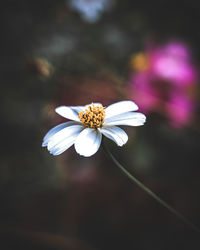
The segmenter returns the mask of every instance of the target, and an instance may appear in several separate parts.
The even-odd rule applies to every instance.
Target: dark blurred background
[[[150,1],[114,0],[40,0],[22,0],[14,1],[8,0],[1,3],[1,107],[2,112],[0,125],[1,129],[0,200],[0,250],[22,249],[63,249],[130,250],[134,249],[147,250],[200,249],[200,236],[127,179],[110,160],[101,148],[91,159],[78,156],[73,147],[57,157],[50,155],[46,148],[41,147],[43,137],[47,131],[64,120],[55,113],[54,108],[60,105],[82,105],[92,102],[100,102],[106,106],[116,101],[130,99],[136,102],[147,117],[145,126],[125,128],[130,138],[125,147],[119,148],[110,141],[106,141],[114,155],[126,168],[162,198],[200,227],[200,170],[199,165],[200,159],[199,148],[200,134],[199,89],[200,41],[199,22],[200,4],[195,0],[188,1],[154,0]]]

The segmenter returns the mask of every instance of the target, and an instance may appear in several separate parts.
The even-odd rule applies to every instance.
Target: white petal
[[[55,155],[61,154],[63,152],[73,145],[76,139],[79,134],[84,128],[82,125],[72,125],[61,130],[55,134],[51,137],[49,139],[47,147],[50,152],[51,153]]]
[[[78,117],[78,108],[79,108],[81,107],[76,108],[78,107],[63,106],[61,106],[55,109],[55,111],[60,115],[68,119],[80,122],[79,118]]]
[[[63,123],[59,125],[58,125],[50,130],[51,131],[47,131],[49,132],[44,136],[42,145],[43,147],[47,146],[49,139],[55,134],[64,128],[74,125],[78,124],[79,123],[72,121],[68,121],[70,122]]]
[[[98,130],[90,128],[85,128],[79,135],[76,140],[75,143],[75,149],[77,152],[78,153],[83,156],[88,157],[96,153],[100,147],[102,135],[101,134]]]
[[[50,149],[49,148],[50,153],[54,155],[58,155],[62,153],[72,146],[74,143],[77,137],[80,132],[78,132],[78,133],[74,135],[69,137],[58,144],[54,147]]]
[[[109,119],[106,119],[104,123],[105,126],[121,125],[134,126],[140,126],[144,124],[146,120],[146,116],[144,114],[137,112],[127,112],[127,113],[116,116]]]
[[[128,137],[124,130],[121,129],[121,128],[114,126],[108,127],[110,126],[104,126],[104,127],[99,129],[102,134],[115,142],[118,146],[122,146],[128,141]]]
[[[105,109],[106,115],[106,119],[116,115],[131,111],[135,111],[138,110],[138,107],[134,102],[130,101],[121,101],[116,103],[115,103],[109,106]]]
[[[129,119],[133,117],[135,113],[133,112],[124,112],[126,113],[119,114],[115,116],[109,117],[111,118],[106,118],[104,122],[104,124],[106,124],[110,122],[118,120]]]
[[[71,109],[77,113],[77,114],[85,109],[85,107],[83,106],[70,106]]]
[[[125,113],[124,113],[114,116],[105,119],[104,124],[107,125],[107,124],[112,122],[125,120],[134,119],[137,117],[140,117],[141,119],[141,115],[144,116],[142,113],[136,112],[127,112]]]

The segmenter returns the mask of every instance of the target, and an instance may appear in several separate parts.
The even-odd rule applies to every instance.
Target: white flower
[[[81,155],[87,157],[91,156],[97,152],[100,146],[103,135],[114,141],[119,147],[123,145],[128,141],[128,137],[124,130],[123,130],[115,125],[139,126],[143,125],[146,119],[145,115],[141,113],[137,112],[132,112],[138,109],[137,105],[131,101],[120,101],[109,106],[105,108],[99,103],[94,103],[84,106],[63,106],[56,108],[56,112],[60,115],[68,119],[73,120],[61,124],[55,127],[48,132],[44,137],[42,147],[48,146],[47,147],[51,154],[58,155],[62,153],[74,144],[76,152]]]
[[[111,5],[110,0],[70,0],[69,3],[69,4],[71,8],[76,10],[79,11],[84,19],[89,22],[94,22],[98,20],[101,12],[107,9],[109,9],[110,5]]]

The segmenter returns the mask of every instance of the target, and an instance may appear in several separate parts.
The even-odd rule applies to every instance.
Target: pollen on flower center
[[[105,117],[105,111],[104,107],[99,105],[100,106],[96,106],[93,104],[87,107],[84,111],[80,112],[78,117],[82,123],[88,127],[92,128],[96,128],[101,127],[104,121]]]

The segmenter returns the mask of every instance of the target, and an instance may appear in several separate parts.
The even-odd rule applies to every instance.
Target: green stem
[[[112,154],[103,141],[103,147],[106,152],[108,155],[112,160],[120,169],[126,176],[130,179],[138,186],[144,191],[147,193],[154,199],[159,203],[162,205],[169,211],[173,214],[175,215],[186,224],[192,228],[195,231],[199,233],[200,233],[200,229],[197,227],[189,220],[184,216],[177,211],[158,196],[147,187],[143,184],[136,178],[125,169],[116,159]]]

